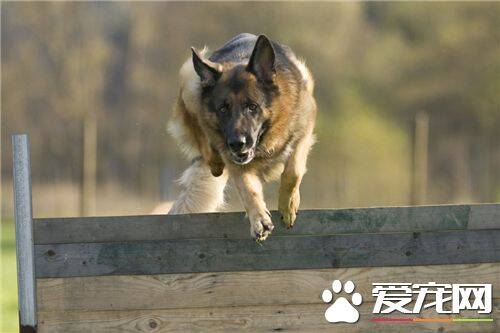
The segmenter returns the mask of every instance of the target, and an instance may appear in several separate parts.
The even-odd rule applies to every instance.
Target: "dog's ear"
[[[266,83],[270,83],[274,80],[275,72],[275,53],[272,45],[269,39],[264,35],[260,35],[257,40],[248,64],[247,67],[247,71],[253,73],[257,78],[259,80]]]
[[[206,87],[215,85],[215,84],[222,74],[221,66],[208,60],[203,59],[198,53],[194,47],[192,47],[192,59],[194,68],[199,77],[200,77],[202,86]]]

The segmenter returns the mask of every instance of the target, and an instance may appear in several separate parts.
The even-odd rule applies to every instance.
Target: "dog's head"
[[[202,103],[205,125],[209,127],[217,138],[211,138],[217,149],[233,162],[241,165],[249,163],[255,156],[258,145],[269,124],[273,111],[271,107],[273,100],[277,94],[277,87],[275,83],[275,54],[272,44],[266,36],[260,35],[257,40],[251,56],[247,64],[217,63],[204,59],[193,49],[193,62],[194,68],[200,79],[202,90]]]

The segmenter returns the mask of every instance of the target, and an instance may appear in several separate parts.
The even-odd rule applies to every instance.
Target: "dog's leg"
[[[271,219],[270,214],[266,207],[263,194],[262,182],[258,176],[251,172],[242,170],[234,166],[230,168],[230,175],[239,194],[250,221],[250,235],[258,241],[262,241],[266,239],[274,228]]]
[[[287,228],[292,228],[296,218],[296,214],[300,203],[300,193],[299,189],[302,178],[306,171],[307,157],[311,147],[314,142],[314,138],[311,130],[305,137],[300,140],[285,165],[281,178],[279,193],[278,209],[281,215],[283,222]]]
[[[227,172],[222,173],[219,177],[213,177],[210,167],[199,158],[194,160],[191,166],[185,170],[180,179],[180,183],[183,188],[179,197],[170,210],[169,214],[197,213],[206,212],[215,212],[224,202],[224,191],[227,181]]]

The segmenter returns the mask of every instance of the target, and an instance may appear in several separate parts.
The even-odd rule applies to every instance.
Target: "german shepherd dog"
[[[224,202],[224,189],[229,177],[235,185],[249,219],[251,236],[262,242],[270,235],[274,227],[263,196],[263,182],[281,178],[278,208],[285,226],[289,228],[294,224],[300,200],[299,187],[306,168],[307,155],[314,141],[313,133],[316,114],[316,104],[313,95],[313,79],[305,64],[298,60],[289,47],[269,39],[263,35],[257,36],[247,33],[236,36],[209,56],[205,48],[200,53],[192,47],[192,57],[180,69],[180,90],[169,125],[169,132],[177,138],[181,148],[193,162],[181,177],[182,192],[168,214],[196,213],[216,211]]]

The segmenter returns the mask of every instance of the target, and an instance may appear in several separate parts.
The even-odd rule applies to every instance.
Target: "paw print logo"
[[[362,302],[362,296],[358,293],[353,293],[355,286],[352,281],[347,281],[343,287],[345,293],[351,295],[351,301],[349,301],[344,297],[336,297],[334,302],[328,308],[325,313],[326,320],[331,323],[343,322],[348,323],[354,323],[358,321],[359,317],[359,311],[352,305],[359,306]],[[322,294],[322,300],[326,303],[331,303],[333,299],[333,294],[339,294],[342,290],[342,282],[338,280],[332,282],[332,292],[328,289],[324,290]]]

